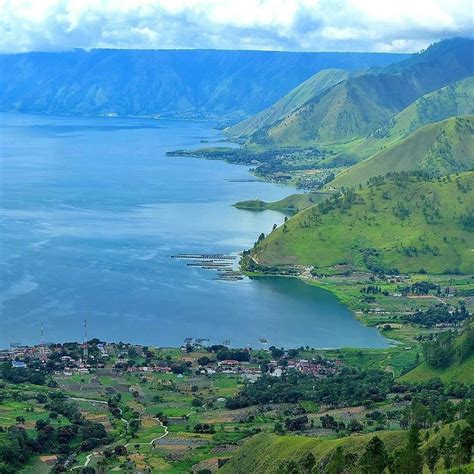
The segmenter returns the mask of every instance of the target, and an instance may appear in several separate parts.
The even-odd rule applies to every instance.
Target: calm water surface
[[[271,344],[289,346],[338,347],[342,346],[383,347],[386,341],[374,330],[364,327],[329,293],[292,279],[275,278],[246,280],[235,282],[216,281],[214,272],[186,266],[186,261],[170,259],[170,255],[181,253],[236,253],[251,246],[261,231],[268,232],[274,223],[280,224],[285,216],[272,210],[256,213],[232,208],[231,203],[257,197],[270,201],[291,194],[291,189],[264,182],[245,182],[252,177],[246,168],[221,162],[187,158],[165,157],[168,150],[203,146],[201,141],[218,142],[222,135],[206,123],[109,118],[65,118],[10,114],[0,114],[1,161],[0,344],[39,342],[41,321],[45,326],[46,339],[51,341],[82,340],[82,318],[87,317],[90,337],[158,345],[178,345],[187,337],[208,338],[215,344],[229,339],[234,346],[259,346],[259,338],[267,338]]]

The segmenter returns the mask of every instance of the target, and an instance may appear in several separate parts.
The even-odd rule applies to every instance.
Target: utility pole
[[[88,345],[87,341],[88,337],[87,330],[87,319],[85,318],[83,322],[84,333],[83,340],[83,359],[84,365],[87,361],[88,357]]]
[[[39,356],[40,361],[44,363],[47,360],[46,353],[45,339],[44,332],[44,324],[45,323],[41,322],[41,335],[40,339]]]

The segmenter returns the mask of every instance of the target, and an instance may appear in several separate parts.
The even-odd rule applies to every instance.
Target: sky
[[[455,36],[474,36],[474,2],[470,0],[0,0],[0,52],[58,51],[76,48],[129,48],[184,49],[194,48],[305,51],[362,51],[407,52],[417,51],[440,39]]]

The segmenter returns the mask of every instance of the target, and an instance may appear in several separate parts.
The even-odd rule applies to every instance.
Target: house
[[[225,373],[235,373],[239,371],[240,371],[241,366],[240,362],[233,360],[225,360],[218,362],[218,370]]]
[[[171,373],[172,371],[170,367],[169,367],[158,366],[153,368],[153,371],[159,373]]]
[[[270,373],[271,376],[276,377],[281,377],[283,373],[283,369],[281,367],[277,367],[271,372]]]
[[[12,368],[26,368],[26,363],[22,361],[18,361],[14,360],[10,363],[12,364]]]

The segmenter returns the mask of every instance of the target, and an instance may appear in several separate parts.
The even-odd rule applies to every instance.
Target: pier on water
[[[185,264],[189,267],[195,267],[207,270],[213,270],[217,272],[217,276],[213,280],[234,281],[242,280],[244,278],[240,271],[232,268],[232,266],[237,257],[233,255],[217,254],[201,254],[185,253],[183,254],[171,255],[171,258],[176,259],[189,260],[191,261]]]

